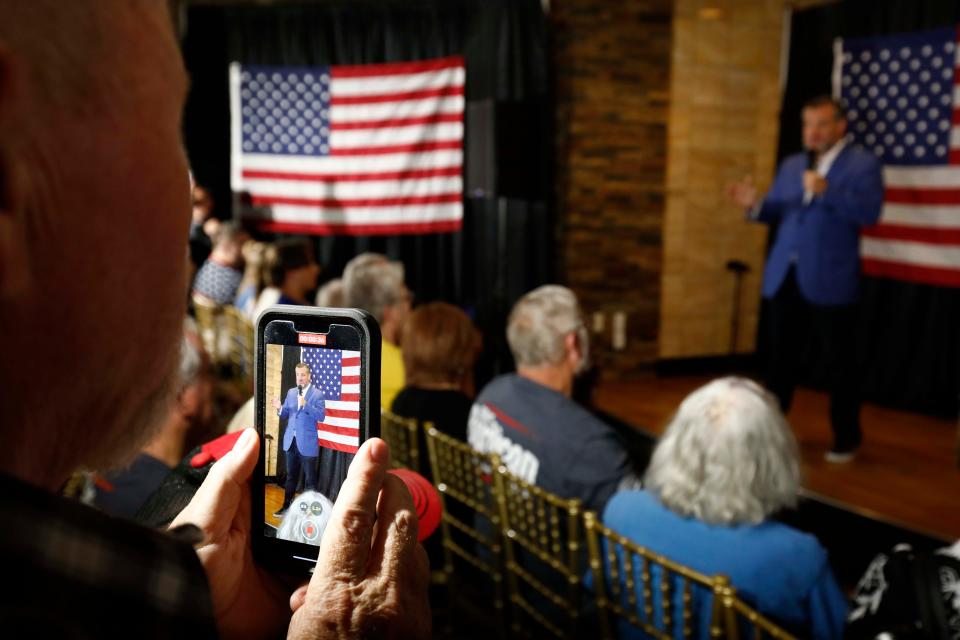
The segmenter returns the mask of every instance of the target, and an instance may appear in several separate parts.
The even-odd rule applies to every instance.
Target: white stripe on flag
[[[343,394],[358,394],[360,391],[360,384],[343,384],[341,388]]]
[[[345,350],[341,350],[341,358],[343,359],[352,358],[356,358],[360,356],[360,351]]]
[[[950,140],[950,144],[951,148],[956,148],[960,147],[960,129],[954,127],[951,131]]]
[[[333,433],[325,431],[321,428],[318,432],[318,440],[325,440],[335,442],[346,445],[358,445],[358,436],[353,436]]]
[[[465,105],[464,96],[440,96],[411,100],[353,105],[332,105],[330,109],[330,119],[334,132],[338,123],[375,121],[429,116],[440,113],[463,113]]]
[[[342,376],[360,376],[360,366],[349,366],[347,367],[342,367]]]
[[[242,181],[243,189],[262,197],[266,196],[320,199],[375,199],[391,197],[436,195],[443,194],[462,193],[462,179],[458,176],[452,177],[435,177],[423,179],[370,181],[315,182],[302,180],[284,180],[246,179]]]
[[[955,269],[960,262],[960,247],[945,245],[935,245],[917,242],[862,237],[861,242],[861,252],[864,257],[919,266]]]
[[[954,228],[960,228],[960,206],[934,205],[914,205],[884,204],[880,222],[886,224],[893,224],[912,227]]]
[[[925,166],[921,167],[885,166],[883,170],[885,186],[889,188],[904,187],[929,187],[960,188],[960,166]]]
[[[450,141],[460,141],[463,136],[463,124],[458,122],[402,127],[392,127],[372,129],[338,130],[334,124],[330,136],[330,146],[331,150],[351,149],[392,145],[411,144],[421,142]]]
[[[280,172],[330,174],[334,175],[428,169],[432,169],[463,166],[463,150],[437,150],[414,155],[407,153],[387,154],[370,156],[318,157],[301,157],[266,154],[248,154],[243,157],[243,169]]]
[[[356,401],[345,401],[325,400],[325,408],[333,410],[350,411],[359,411],[359,403]]]
[[[323,422],[328,425],[338,427],[355,428],[359,429],[359,419],[341,418],[340,417],[326,416]]]
[[[378,224],[450,220],[460,220],[462,213],[462,204],[457,202],[436,204],[377,207],[355,207],[323,209],[323,223],[336,224],[350,223],[361,224]],[[269,209],[269,216],[264,219],[288,223],[317,223],[317,212],[321,210],[313,205],[271,205]]]
[[[449,86],[463,86],[465,82],[465,68],[460,66],[411,74],[356,77],[337,77],[335,67],[331,83],[331,92],[337,97],[375,95],[441,88]]]

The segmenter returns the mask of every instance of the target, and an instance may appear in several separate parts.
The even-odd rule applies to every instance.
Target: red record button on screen
[[[325,346],[327,338],[326,334],[320,334],[298,333],[298,342],[301,344],[307,344]]]

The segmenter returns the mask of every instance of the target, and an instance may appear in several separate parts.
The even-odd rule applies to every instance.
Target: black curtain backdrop
[[[952,417],[956,417],[960,390],[960,290],[868,277],[863,280],[860,299],[858,347],[864,399],[893,407]],[[957,25],[960,21],[960,0],[849,0],[823,7],[794,12],[791,27],[789,66],[780,125],[779,158],[801,150],[800,115],[804,101],[817,94],[830,94],[834,39],[883,35]],[[804,365],[804,383],[817,387],[825,386],[826,372],[822,355],[808,350],[809,357]]]
[[[553,278],[554,229],[551,182],[553,123],[550,94],[546,21],[539,0],[335,0],[309,3],[279,3],[269,6],[193,6],[188,9],[182,50],[192,86],[185,113],[185,140],[196,180],[212,188],[218,218],[232,217],[232,200],[229,182],[230,140],[228,63],[318,65],[378,63],[460,55],[466,60],[465,167],[464,224],[461,232],[417,236],[317,237],[317,257],[324,267],[321,282],[339,276],[345,263],[360,251],[379,251],[402,261],[418,303],[441,299],[461,305],[472,315],[485,337],[485,352],[478,369],[478,383],[512,366],[503,334],[507,310],[522,293]]]

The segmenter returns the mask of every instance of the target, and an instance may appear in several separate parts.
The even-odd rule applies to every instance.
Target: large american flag
[[[462,224],[463,115],[465,70],[462,58],[456,57],[417,62],[350,66],[299,67],[230,64],[232,140],[232,191],[250,197],[248,216],[263,230],[292,233],[361,235],[458,231]]]
[[[311,382],[323,391],[325,399],[325,421],[317,423],[319,446],[355,454],[359,446],[360,407],[359,403],[360,385],[360,353],[356,351],[308,347],[302,347],[301,360],[309,366],[311,374]]]
[[[890,36],[837,41],[834,64],[834,94],[847,102],[850,133],[854,141],[875,153],[884,163],[885,195],[880,224],[864,230],[861,245],[864,274],[944,286],[960,286],[960,108],[960,90],[957,85],[958,33],[956,27]]]

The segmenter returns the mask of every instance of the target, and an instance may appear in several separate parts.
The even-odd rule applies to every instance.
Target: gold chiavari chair
[[[545,633],[532,630],[529,623],[533,623],[554,637],[562,638],[578,636],[581,609],[582,583],[585,560],[583,544],[582,509],[580,499],[565,499],[510,474],[504,465],[499,465],[497,477],[500,484],[498,500],[504,541],[507,584],[512,616],[511,630],[514,636],[527,635],[540,638]]]
[[[652,637],[662,640],[677,638],[700,638],[703,624],[709,624],[709,638],[722,638],[725,633],[725,619],[722,613],[723,602],[720,596],[727,585],[724,579],[717,580],[690,569],[652,552],[602,525],[594,512],[587,512],[584,519],[592,578],[603,639],[617,638],[616,626],[619,620],[625,620]],[[698,609],[704,597],[711,597],[709,620],[702,620]]]
[[[728,585],[723,591],[723,603],[728,638],[751,638],[755,640],[762,640],[767,637],[776,640],[793,640],[795,637],[761,614],[737,597],[734,589]]]
[[[217,352],[217,345],[220,344],[221,325],[219,318],[221,311],[219,306],[203,301],[197,295],[193,296],[195,318],[197,323],[197,327],[205,350],[215,364],[218,363]]]
[[[584,519],[592,578],[600,617],[602,637],[617,638],[616,622],[623,619],[652,637],[664,640],[676,638],[701,638],[705,632],[709,637],[736,640],[747,637],[792,640],[793,636],[752,609],[736,596],[736,591],[725,576],[707,576],[653,552],[618,534],[600,523],[595,513],[587,512]],[[746,633],[752,629],[752,636]]]
[[[434,483],[440,494],[443,506],[441,529],[444,558],[443,572],[451,607],[487,623],[492,623],[501,635],[503,631],[503,589],[502,544],[500,532],[500,518],[497,506],[497,484],[494,480],[495,470],[499,465],[499,458],[495,455],[480,453],[466,444],[446,435],[432,427],[426,430],[427,447]],[[483,602],[477,602],[475,585],[466,576],[485,576],[490,579],[492,612]]]
[[[385,410],[381,410],[381,435],[390,447],[392,465],[420,472],[420,458],[418,434],[419,426],[416,419],[402,417]],[[426,423],[422,426],[427,429],[432,427],[431,423]]]
[[[231,370],[238,379],[252,379],[253,375],[255,343],[254,327],[250,319],[234,306],[228,304],[222,308],[225,320],[225,328],[229,336],[229,350],[227,356]]]

